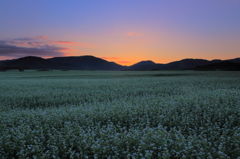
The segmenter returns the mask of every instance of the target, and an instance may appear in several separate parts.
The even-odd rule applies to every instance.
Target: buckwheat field
[[[240,158],[240,72],[229,72],[165,71],[139,72],[121,71],[116,72],[92,71],[36,71],[14,72],[0,72],[0,158],[39,159],[65,158],[76,159],[135,159],[166,159],[195,158],[218,159]]]

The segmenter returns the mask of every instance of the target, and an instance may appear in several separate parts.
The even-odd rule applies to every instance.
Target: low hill
[[[47,60],[52,62],[63,63],[69,65],[73,65],[75,70],[80,68],[84,70],[120,70],[124,68],[124,66],[119,65],[113,62],[109,62],[100,58],[99,58],[92,56],[79,56],[77,57],[74,56],[70,57],[55,57]]]
[[[142,61],[130,66],[125,69],[126,70],[152,70],[152,67],[153,69],[156,65],[157,64],[152,61],[148,60],[149,61]]]
[[[113,62],[109,62],[105,60],[91,56],[68,57],[58,57],[47,59],[40,58],[40,57],[29,56],[27,57],[21,58],[13,60],[7,61],[1,61],[0,66],[1,69],[29,69],[48,69],[77,70],[120,70],[126,67],[117,64]]]
[[[184,60],[176,61],[172,62],[165,65],[165,69],[188,69],[195,68],[197,66],[202,66],[210,63],[212,62],[207,60],[201,59],[182,59]]]
[[[197,67],[195,66],[200,66],[204,65],[209,64],[209,61],[201,59],[183,59],[183,60],[171,62],[166,64],[157,64],[153,62],[149,63],[151,62],[145,64],[144,61],[141,62],[133,65],[126,69],[131,70],[159,70],[180,69],[189,69]],[[144,64],[146,65],[143,65]]]
[[[147,65],[141,65],[141,62],[131,66],[126,69],[129,70],[133,70],[131,71],[138,70],[183,70],[192,69],[192,70],[196,68],[197,67],[199,67],[216,63],[223,62],[222,60],[218,60],[218,59],[210,61],[203,59],[183,59],[183,60],[171,62],[166,64],[161,64],[151,63]],[[235,58],[237,59],[223,60],[225,61],[229,61],[235,63],[239,62],[240,64],[240,58]],[[226,65],[223,66],[227,67]]]
[[[236,58],[234,59],[224,60],[226,61],[230,61],[236,63],[240,63],[240,58]]]
[[[202,66],[198,66],[194,69],[196,70],[201,71],[211,71],[215,70],[230,71],[240,71],[240,62],[238,63],[237,63],[230,61],[226,60],[228,61],[223,61],[219,62],[206,65]]]
[[[40,69],[66,69],[70,68],[69,66],[62,63],[60,63],[52,62],[42,58],[33,56],[28,56],[26,57],[25,57],[13,60],[7,61],[3,61],[2,66],[0,67],[7,69]]]

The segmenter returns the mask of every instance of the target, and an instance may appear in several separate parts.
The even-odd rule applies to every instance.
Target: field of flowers
[[[141,159],[196,158],[218,159],[240,158],[240,72],[223,72],[167,71],[138,72],[122,71],[117,72],[85,71],[26,71],[24,72],[0,72],[0,158],[43,159],[59,158],[86,159],[111,159],[116,158]]]

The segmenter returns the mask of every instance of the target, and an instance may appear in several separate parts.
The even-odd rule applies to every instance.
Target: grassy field
[[[11,72],[0,72],[0,158],[47,158],[85,158],[100,159],[127,158],[131,159],[146,158],[161,158],[165,159],[172,158],[220,158],[224,159],[231,158],[240,158],[240,72],[223,72],[167,71],[138,72],[122,71],[117,72],[85,71],[29,71],[21,72],[13,71]]]

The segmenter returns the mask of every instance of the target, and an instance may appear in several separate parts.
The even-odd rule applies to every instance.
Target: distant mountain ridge
[[[67,57],[57,57],[46,59],[45,59],[38,57],[30,56],[29,56],[9,61],[1,61],[0,64],[0,68],[3,69],[35,69],[56,70],[120,70],[126,68],[113,62],[109,62],[105,60],[92,56],[79,56],[73,57],[75,56]]]
[[[210,65],[214,65],[221,62],[228,61],[231,63],[240,63],[240,58],[234,58],[236,59],[222,60],[211,60],[211,61],[203,59],[184,59],[179,61],[175,61],[165,64],[155,64],[151,63],[147,65],[137,65],[141,63],[141,62],[138,63],[128,67],[126,70],[164,70],[173,70],[192,69],[201,69],[202,66]],[[212,70],[213,68],[224,70],[240,70],[236,65],[234,67],[232,64],[233,68],[230,67],[226,68],[222,67],[224,66],[218,67],[214,67],[214,66],[210,68],[206,67],[202,70]]]
[[[83,56],[79,56],[59,57],[55,57],[47,59],[44,59],[40,57],[30,56],[25,57],[11,60],[0,61],[0,70],[17,69],[29,69],[52,70],[113,70],[111,71],[120,70],[136,71],[143,70],[180,70],[184,69],[205,70],[218,70],[216,69],[225,70],[240,70],[240,58],[231,59],[227,60],[213,60],[209,61],[204,59],[184,59],[179,61],[175,61],[165,64],[158,64],[152,61],[142,61],[130,66],[124,66],[111,62],[107,61],[103,59],[88,55]]]
[[[198,66],[194,69],[196,70],[201,71],[209,71],[218,70],[233,71],[239,71],[240,69],[240,62],[235,62],[227,60],[226,61],[216,62],[218,63],[213,63],[206,65],[202,66]]]

